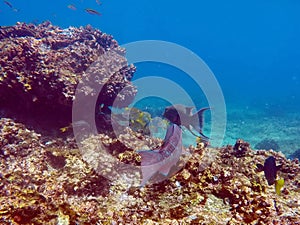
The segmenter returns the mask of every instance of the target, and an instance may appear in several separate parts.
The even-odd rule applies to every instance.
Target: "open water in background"
[[[190,49],[203,59],[216,76],[224,93],[228,114],[228,123],[226,137],[223,144],[234,144],[235,138],[243,138],[253,145],[263,138],[270,138],[276,140],[281,146],[281,150],[288,154],[295,150],[300,148],[300,60],[300,2],[296,0],[274,0],[230,1],[216,0],[208,1],[196,0],[186,1],[154,0],[150,1],[132,0],[102,0],[102,5],[98,5],[94,0],[30,0],[24,1],[13,0],[9,1],[16,10],[12,9],[1,0],[0,5],[0,26],[13,25],[18,21],[39,23],[48,20],[54,24],[65,28],[69,26],[83,26],[90,24],[106,33],[112,34],[121,45],[129,42],[150,39],[167,41],[176,43]],[[157,74],[172,78],[190,92],[199,108],[207,105],[205,98],[197,86],[180,71],[163,65],[150,63],[137,65],[138,70],[134,79],[144,76]],[[102,16],[91,15],[84,12],[84,8],[92,8],[101,12]],[[71,10],[67,6],[72,3],[78,10]]]

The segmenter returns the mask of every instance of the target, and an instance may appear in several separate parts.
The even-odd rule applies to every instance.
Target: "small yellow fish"
[[[284,185],[284,179],[282,178],[280,179],[275,181],[275,190],[278,196],[279,195],[281,194],[281,190]]]
[[[63,134],[64,133],[70,129],[72,125],[71,123],[70,125],[69,125],[65,127],[60,128],[60,130]]]

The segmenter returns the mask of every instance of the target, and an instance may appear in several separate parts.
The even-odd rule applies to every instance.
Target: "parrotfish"
[[[282,165],[276,166],[276,162],[274,157],[272,155],[265,160],[264,165],[260,164],[257,164],[258,171],[264,171],[264,174],[268,183],[268,185],[274,185],[275,183],[275,190],[278,195],[280,194],[280,191],[284,184],[284,180],[282,179],[276,180],[277,175],[277,171],[281,168]]]
[[[193,114],[192,111],[195,107],[190,107],[178,104],[177,105],[173,105],[165,108],[165,110],[163,116],[171,122],[178,125],[179,126],[181,125],[187,128],[194,136],[199,137],[191,130],[194,129],[204,138],[208,139],[208,137],[204,135],[202,131],[204,120],[203,114],[205,111],[210,109],[209,107],[203,108]]]
[[[139,150],[138,152],[141,157],[141,162],[142,180],[140,186],[143,187],[148,181],[152,177],[157,173],[159,173],[165,176],[168,176],[171,168],[178,162],[182,152],[182,130],[177,124],[173,124],[168,127],[166,135],[163,144],[159,149],[153,150]]]

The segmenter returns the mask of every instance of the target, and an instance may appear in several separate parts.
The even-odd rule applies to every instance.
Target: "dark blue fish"
[[[257,167],[259,171],[264,171],[264,173],[268,183],[268,185],[273,185],[275,183],[277,174],[277,171],[280,169],[281,165],[280,166],[276,166],[275,158],[272,155],[265,160],[264,165],[260,164],[257,164]]]
[[[165,108],[165,110],[163,116],[171,122],[176,124],[180,126],[180,125],[184,126],[195,136],[200,137],[191,130],[194,129],[204,138],[207,139],[209,138],[203,134],[202,131],[204,120],[203,114],[205,111],[210,109],[209,107],[203,108],[193,114],[192,111],[195,107],[188,107],[183,105],[177,104],[178,105],[173,105]]]

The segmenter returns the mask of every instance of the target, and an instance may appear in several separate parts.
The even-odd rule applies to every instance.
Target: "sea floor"
[[[276,115],[271,115],[263,109],[252,108],[248,107],[231,107],[230,104],[227,108],[227,127],[223,144],[233,144],[239,138],[243,139],[251,144],[253,148],[262,141],[266,139],[275,141],[278,145],[278,149],[274,149],[272,150],[280,151],[288,157],[300,148],[300,114],[296,112],[286,112]]]

